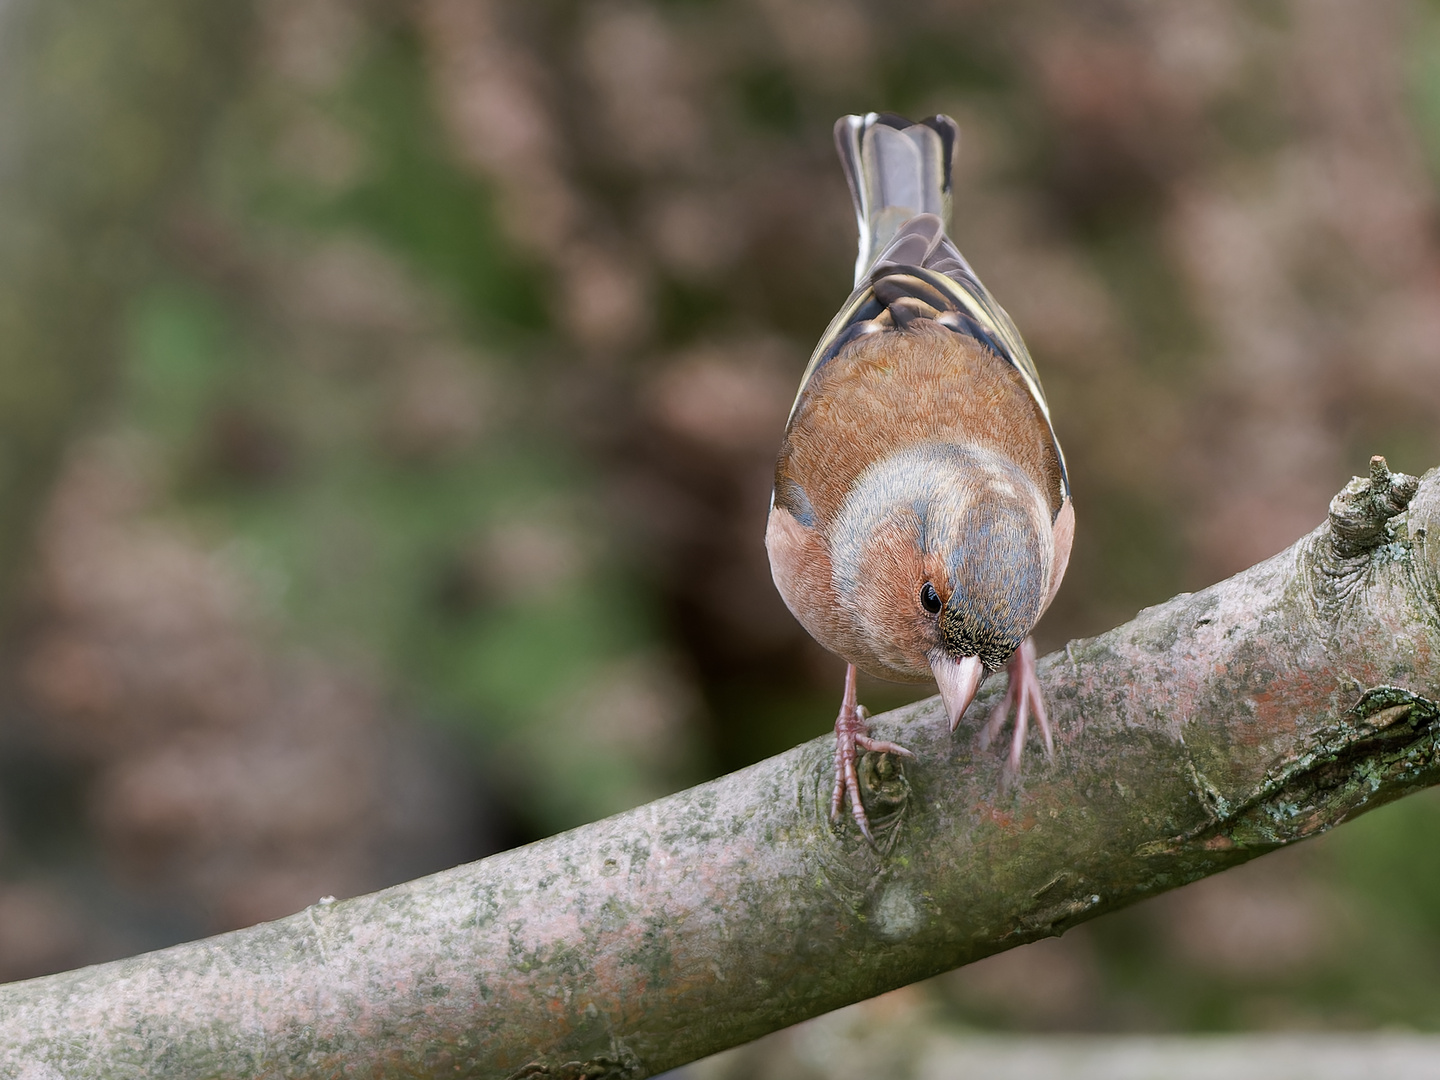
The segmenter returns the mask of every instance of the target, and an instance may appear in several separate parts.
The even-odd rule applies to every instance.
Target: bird
[[[915,756],[901,745],[869,737],[867,711],[857,702],[857,669],[892,681],[937,683],[952,735],[985,678],[1005,667],[1009,686],[979,734],[982,750],[1015,713],[1007,773],[1018,771],[1032,715],[1053,757],[1053,742],[1037,675],[1032,629],[1054,598],[1069,561],[1075,518],[1068,473],[1034,362],[1012,320],[988,292],[947,233],[957,125],[944,114],[913,122],[890,112],[841,117],[834,137],[860,229],[854,290],[821,336],[801,379],[779,450],[765,538],[773,579],[787,607],[810,635],[847,664],[836,734],[831,820],[839,822],[846,799],[862,835],[874,843],[857,781],[857,751]]]

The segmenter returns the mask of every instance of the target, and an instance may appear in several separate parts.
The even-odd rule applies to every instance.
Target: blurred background
[[[586,822],[781,751],[831,727],[843,668],[800,631],[774,592],[761,543],[772,467],[785,415],[810,347],[849,289],[855,228],[829,133],[837,115],[874,109],[953,115],[961,124],[954,235],[1036,354],[1073,477],[1081,526],[1066,585],[1038,634],[1043,652],[1253,564],[1320,523],[1331,495],[1376,452],[1414,474],[1440,463],[1440,4],[1427,0],[1052,1],[883,4],[864,0],[210,0],[8,0],[0,6],[0,728],[0,980],[25,978],[282,916],[326,895],[355,895]],[[1386,808],[1324,838],[881,1000],[876,1025],[937,1024],[1002,1031],[1440,1030],[1440,800],[1431,792]],[[791,1052],[782,1037],[735,1059],[738,1076]],[[877,712],[922,693],[874,682],[861,695]]]

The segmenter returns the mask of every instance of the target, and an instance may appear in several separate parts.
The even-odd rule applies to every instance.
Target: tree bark
[[[953,738],[935,698],[875,719],[874,730],[915,750],[915,762],[867,755],[862,780],[878,846],[868,846],[849,821],[829,823],[832,741],[824,736],[738,773],[515,851],[351,901],[323,901],[285,920],[118,962],[0,988],[0,1075],[12,1077],[258,1077],[263,1076],[644,1077],[815,1015],[1049,934],[1313,834],[1440,778],[1435,741],[1440,590],[1440,469],[1420,481],[1389,473],[1379,458],[1333,501],[1329,522],[1283,553],[1225,582],[1141,612],[1133,622],[1044,658],[1040,669],[1057,737],[1053,762],[1032,749],[1019,776],[1004,775],[1005,746],[978,753],[974,733],[999,689],[992,686]]]

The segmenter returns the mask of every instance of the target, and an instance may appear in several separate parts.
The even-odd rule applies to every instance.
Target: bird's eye
[[[931,583],[927,581],[920,590],[920,601],[925,610],[931,613],[938,613],[942,606],[940,597]]]

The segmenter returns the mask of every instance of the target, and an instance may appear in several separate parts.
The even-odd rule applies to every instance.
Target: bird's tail
[[[921,213],[931,213],[947,224],[950,216],[952,155],[958,138],[957,126],[948,116],[938,115],[914,123],[893,113],[842,116],[835,125],[835,140],[852,194],[859,228],[859,248],[854,282],[858,286],[866,277],[877,256],[883,252],[904,222]]]

